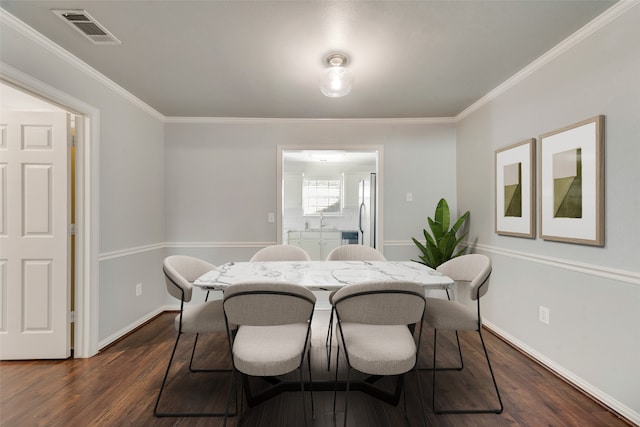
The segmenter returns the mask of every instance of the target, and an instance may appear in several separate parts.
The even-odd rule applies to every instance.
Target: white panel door
[[[0,111],[0,359],[35,359],[66,358],[70,356],[69,325],[68,211],[68,115],[64,112],[18,112]]]

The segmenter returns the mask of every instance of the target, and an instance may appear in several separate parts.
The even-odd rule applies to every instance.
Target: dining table
[[[446,290],[453,286],[455,282],[447,276],[423,264],[412,261],[357,261],[301,261],[229,262],[218,266],[196,279],[192,285],[208,291],[213,290],[223,291],[234,284],[249,282],[280,282],[292,283],[304,286],[313,291],[333,291],[354,284],[375,281],[407,281],[421,284],[427,290]],[[403,382],[402,378],[398,379],[396,389],[392,392],[386,392],[374,386],[380,376],[369,376],[359,381],[352,381],[349,388],[354,391],[361,391],[394,405],[398,403]],[[272,387],[248,401],[250,407],[284,392],[300,390],[299,382],[281,378],[269,378]],[[346,390],[346,381],[327,378],[319,381],[315,377],[312,386],[314,391]]]
[[[194,282],[194,286],[207,290],[222,290],[234,284],[245,282],[267,281],[272,282],[279,281],[301,285],[306,287],[313,291],[333,291],[352,284],[375,281],[406,281],[418,283],[428,289],[448,289],[455,283],[452,279],[425,265],[414,261],[268,261],[266,262],[229,262],[218,266],[201,276]]]

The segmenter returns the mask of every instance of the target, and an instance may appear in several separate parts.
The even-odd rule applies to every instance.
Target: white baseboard
[[[165,311],[175,310],[176,308],[175,306],[166,305],[156,309],[149,313],[145,316],[130,324],[126,327],[116,332],[98,343],[98,352],[102,349],[128,334],[141,326],[161,313]],[[178,305],[177,309],[179,309]]]
[[[640,414],[613,398],[604,392],[548,358],[490,322],[483,319],[483,326],[512,345],[568,382],[579,389],[633,424],[640,426]]]

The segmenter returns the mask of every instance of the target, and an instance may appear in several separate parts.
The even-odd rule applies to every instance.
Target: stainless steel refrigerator
[[[376,231],[377,208],[376,191],[377,184],[376,179],[376,173],[372,173],[367,177],[359,182],[359,199],[360,203],[359,212],[359,244],[377,248]]]

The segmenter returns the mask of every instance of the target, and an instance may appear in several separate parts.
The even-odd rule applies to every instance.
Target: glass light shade
[[[331,66],[322,72],[320,79],[320,89],[323,94],[328,97],[341,97],[347,95],[351,89],[353,81],[353,74],[343,66]]]

